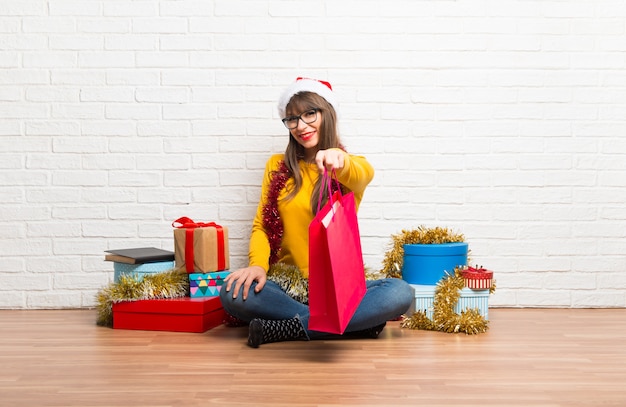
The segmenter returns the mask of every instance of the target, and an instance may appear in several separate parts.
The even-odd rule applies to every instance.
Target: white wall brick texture
[[[595,2],[580,0],[435,0],[290,2],[247,0],[119,0],[0,0],[0,308],[60,308],[93,307],[97,290],[112,280],[112,264],[103,261],[105,249],[142,245],[173,249],[171,222],[182,215],[229,226],[232,268],[245,265],[251,220],[255,212],[266,158],[285,149],[286,136],[275,109],[279,92],[298,75],[331,80],[340,101],[341,132],[349,151],[369,157],[377,174],[366,194],[359,214],[367,266],[379,269],[392,234],[421,225],[449,227],[466,235],[473,261],[495,271],[498,287],[490,305],[508,307],[626,307],[626,2],[619,0]]]

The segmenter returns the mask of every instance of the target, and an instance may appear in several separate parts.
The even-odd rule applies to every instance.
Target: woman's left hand
[[[232,272],[224,279],[225,287],[221,287],[228,292],[230,292],[232,286],[233,290],[232,298],[235,299],[242,287],[242,299],[246,300],[248,296],[249,290],[253,282],[257,282],[253,292],[258,293],[263,289],[267,279],[265,270],[259,266],[249,266]]]
[[[345,152],[339,149],[328,149],[326,150],[319,150],[316,154],[315,158],[315,162],[320,172],[323,173],[325,168],[329,171],[334,170],[332,169],[339,170],[344,167],[344,158]]]

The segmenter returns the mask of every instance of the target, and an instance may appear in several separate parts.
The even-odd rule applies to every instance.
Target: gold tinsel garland
[[[296,266],[280,263],[272,264],[267,274],[267,279],[275,283],[292,298],[301,303],[306,304],[308,303],[308,279],[304,277]]]
[[[113,303],[125,301],[133,301],[145,299],[170,298],[189,296],[189,276],[184,270],[172,270],[146,275],[141,282],[132,275],[122,275],[118,282],[112,283],[100,290],[97,294],[97,324],[103,326],[112,326],[113,317],[112,308]],[[303,276],[297,267],[283,263],[276,263],[269,268],[267,279],[274,282],[292,298],[304,304],[308,304],[308,279]],[[366,268],[366,279],[372,279],[378,277]]]
[[[463,332],[469,334],[485,332],[488,328],[488,321],[484,319],[477,309],[467,309],[456,315],[454,309],[460,297],[460,291],[464,286],[464,280],[458,267],[453,275],[446,275],[436,286],[433,307],[433,320],[428,319],[425,311],[419,310],[409,317],[404,316],[400,327],[412,329],[434,330],[446,332]],[[118,282],[110,284],[97,293],[97,325],[111,326],[113,321],[112,304],[117,302],[147,299],[184,297],[189,295],[189,275],[183,271],[172,270],[170,271],[146,275],[141,282],[133,276],[121,276]],[[366,279],[370,280],[387,277],[400,278],[404,253],[403,244],[438,244],[464,241],[463,235],[453,233],[446,228],[437,227],[430,229],[421,226],[414,230],[403,230],[399,235],[392,235],[393,247],[385,254],[384,268],[376,273],[366,268]],[[308,279],[302,276],[297,267],[281,263],[275,263],[268,272],[268,280],[275,282],[291,297],[304,304],[308,303]],[[495,283],[491,285],[490,293],[495,292]]]
[[[467,309],[457,314],[454,309],[461,295],[460,291],[464,288],[465,284],[460,268],[456,268],[453,276],[448,274],[442,278],[436,286],[433,304],[433,320],[429,319],[425,310],[418,310],[409,317],[404,316],[401,324],[403,328],[439,331],[451,333],[463,332],[467,334],[474,334],[486,332],[488,328],[488,322],[480,313],[478,309]],[[385,253],[381,272],[388,277],[400,278],[404,259],[404,244],[438,244],[464,242],[464,236],[447,228],[441,227],[428,228],[424,226],[420,226],[415,229],[409,230],[403,230],[399,233],[391,236],[392,240],[390,249]],[[495,282],[490,289],[490,293],[495,292]]]
[[[401,278],[401,271],[403,262],[404,252],[403,244],[436,244],[462,242],[464,241],[464,236],[453,232],[447,228],[438,227],[430,228],[424,226],[420,226],[412,230],[402,230],[400,234],[392,235],[391,249],[386,252],[383,262],[383,267],[381,272],[388,277]]]
[[[304,277],[296,266],[278,262],[270,266],[267,275],[267,279],[275,283],[292,298],[301,303],[308,304],[308,278]],[[366,280],[373,280],[382,278],[381,274],[373,272],[373,271],[366,267],[365,270],[365,276]]]
[[[124,301],[134,301],[146,299],[171,298],[177,298],[189,295],[189,277],[187,273],[183,271],[172,270],[169,271],[145,275],[141,281],[132,275],[122,275],[117,282],[111,283],[99,291],[96,296],[97,304],[97,325],[112,327],[113,320],[112,304]]]
[[[462,268],[456,268],[454,275],[448,274],[441,279],[436,286],[433,304],[433,316],[432,320],[427,317],[425,310],[418,310],[409,317],[404,316],[400,325],[404,328],[415,329],[439,331],[450,333],[457,333],[462,332],[468,334],[476,334],[488,331],[488,321],[480,313],[478,309],[466,309],[457,314],[454,309],[461,295],[461,290],[465,287],[465,282],[462,273]],[[490,294],[495,291],[495,283],[491,283]]]

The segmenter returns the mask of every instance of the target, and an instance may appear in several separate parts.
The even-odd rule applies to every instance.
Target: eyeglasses
[[[290,116],[282,119],[283,124],[290,130],[297,128],[300,120],[301,120],[306,124],[311,124],[317,120],[318,116],[319,109],[314,108],[306,111],[301,114],[297,116]]]

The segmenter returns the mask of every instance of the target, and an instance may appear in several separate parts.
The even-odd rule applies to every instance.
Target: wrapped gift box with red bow
[[[478,266],[476,267],[469,267],[461,271],[463,277],[465,281],[465,286],[471,289],[477,290],[481,290],[490,289],[492,285],[493,281],[493,272]]]
[[[173,222],[174,230],[175,258],[175,263],[177,268],[183,268],[189,273],[206,273],[227,270],[229,269],[229,258],[228,229],[213,222],[196,222],[186,217],[182,217]]]
[[[126,301],[113,304],[113,329],[163,331],[202,333],[223,323],[225,314],[219,297],[210,297],[198,298],[182,297],[180,298],[139,300],[135,301]]]

